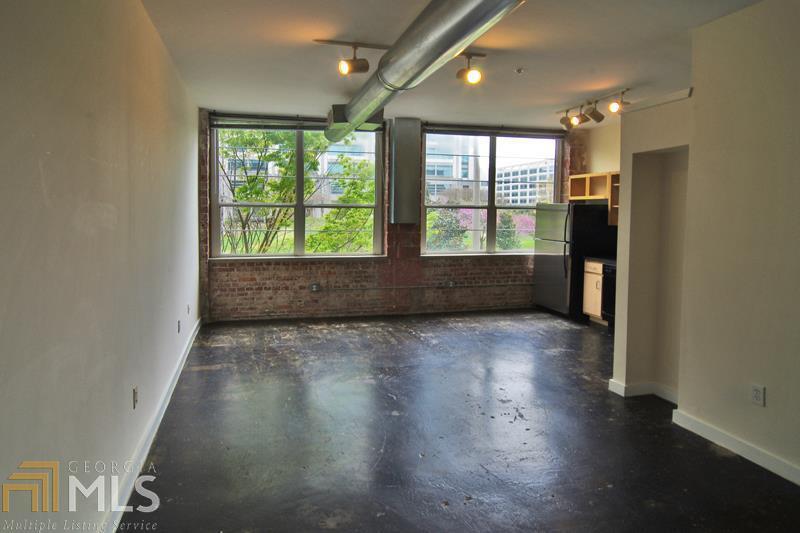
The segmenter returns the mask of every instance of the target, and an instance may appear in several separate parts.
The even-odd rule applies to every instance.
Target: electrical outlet
[[[321,284],[317,282],[310,284],[309,288],[311,292],[320,292],[321,290]]]
[[[766,407],[766,387],[761,385],[755,384],[751,384],[751,400],[753,404],[763,407]]]
[[[139,399],[138,396],[138,387],[133,387],[132,392],[132,401],[133,409],[135,410],[138,404]]]
[[[180,333],[181,331],[181,322],[182,321],[178,320],[177,325],[177,332]]]

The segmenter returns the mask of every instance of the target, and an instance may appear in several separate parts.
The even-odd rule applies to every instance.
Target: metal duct
[[[324,135],[332,142],[339,141],[380,112],[387,103],[399,92],[413,88],[461,52],[525,0],[432,0],[396,42],[383,56],[376,71],[346,106],[335,106],[329,116],[329,123]]]

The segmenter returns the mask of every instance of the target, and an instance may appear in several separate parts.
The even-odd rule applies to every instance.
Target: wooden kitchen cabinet
[[[588,261],[585,263],[584,276],[583,304],[583,312],[593,318],[602,320],[602,263],[596,262]]]
[[[572,175],[569,178],[569,201],[576,201],[605,200],[608,204],[608,225],[618,225],[619,212],[620,190],[620,172],[616,172]]]

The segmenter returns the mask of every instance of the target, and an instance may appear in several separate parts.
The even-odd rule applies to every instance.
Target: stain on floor
[[[155,521],[159,531],[227,532],[258,531],[791,531],[800,525],[800,488],[670,423],[673,405],[654,397],[620,398],[606,389],[611,372],[612,338],[603,328],[576,324],[539,311],[356,319],[241,323],[204,326],[194,345],[147,460],[158,468],[157,480],[146,485],[162,499],[158,512],[125,514],[126,522]],[[141,503],[135,495],[129,505]]]

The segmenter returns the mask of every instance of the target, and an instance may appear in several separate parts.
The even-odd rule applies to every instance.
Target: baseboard
[[[146,461],[149,451],[167,408],[183,368],[202,323],[199,318],[194,325],[185,345],[180,358],[174,370],[168,386],[160,400],[159,407],[145,433],[139,442],[132,460],[134,465],[142,465]],[[135,482],[139,475],[138,471],[134,469],[121,480],[119,494],[126,497],[118,503],[125,506],[133,493]],[[125,511],[112,511],[107,514],[106,524],[119,524]],[[115,527],[109,531],[115,531]]]
[[[731,451],[778,475],[800,486],[800,466],[791,463],[753,444],[743,440],[729,433],[682,411],[674,409],[672,419],[674,423],[706,439]]]
[[[612,378],[613,379],[609,379],[609,384],[608,386],[609,390],[620,396],[625,397],[626,388],[625,384]]]
[[[626,384],[612,378],[609,381],[609,390],[623,397],[629,397],[647,395],[654,395],[672,403],[677,405],[677,392],[672,388],[659,383],[651,382],[646,382]]]

